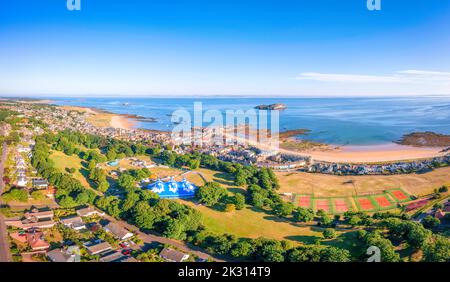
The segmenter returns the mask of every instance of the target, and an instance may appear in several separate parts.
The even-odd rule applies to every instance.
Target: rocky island
[[[404,135],[399,141],[395,142],[402,145],[407,145],[421,147],[445,147],[450,146],[450,135],[446,135],[432,132],[414,132]]]
[[[288,107],[284,104],[276,103],[277,104],[263,105],[259,105],[255,107],[255,109],[264,110],[283,110],[287,108]]]

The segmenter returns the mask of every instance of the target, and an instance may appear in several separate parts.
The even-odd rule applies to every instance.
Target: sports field
[[[397,203],[400,203],[408,201],[412,199],[410,195],[400,188],[384,190],[382,193],[360,195],[352,197],[318,197],[312,194],[296,194],[292,197],[293,205],[304,208],[311,208],[316,211],[323,210],[330,214],[341,214],[353,210],[358,211],[373,212],[385,210],[397,209]],[[393,196],[397,194],[397,197]]]
[[[351,197],[363,194],[372,193],[377,193],[382,194],[385,189],[395,189],[400,187],[405,191],[412,195],[421,196],[433,193],[434,189],[441,187],[443,185],[450,185],[450,167],[443,167],[427,173],[421,174],[388,175],[344,176],[329,175],[300,172],[276,172],[280,183],[280,193],[307,194],[313,194],[317,197]]]

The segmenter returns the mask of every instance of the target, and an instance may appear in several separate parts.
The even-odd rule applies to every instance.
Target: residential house
[[[28,232],[30,233],[26,233],[26,238],[29,245],[33,251],[36,251],[48,249],[51,246],[44,240],[43,235],[43,233],[41,232]]]
[[[110,222],[105,226],[104,227],[104,228],[106,231],[111,233],[120,240],[125,240],[130,238],[134,236],[135,235],[124,228],[115,223]]]
[[[52,228],[55,224],[55,223],[52,219],[42,220],[38,220],[34,218],[35,219],[15,220],[5,220],[5,224],[8,226],[12,226],[18,228],[24,229],[25,230],[39,228],[39,229]]]
[[[76,211],[79,216],[84,217],[88,217],[96,215],[100,216],[104,216],[105,214],[106,213],[97,210],[91,207],[86,207],[88,208],[83,208]]]
[[[101,242],[99,243],[94,243],[87,246],[86,247],[87,250],[90,255],[95,255],[100,254],[107,251],[111,250],[112,248],[110,244],[106,242]]]
[[[100,259],[101,262],[113,262],[122,258],[123,256],[120,252],[116,251],[112,251],[102,256]]]
[[[31,147],[27,146],[19,145],[17,147],[17,152],[22,153],[27,153],[31,152]]]
[[[44,239],[43,237],[43,233],[39,231],[30,231],[32,232],[22,233],[16,232],[10,234],[11,238],[23,244],[27,244],[33,251],[40,251],[48,249],[50,246]]]
[[[115,261],[118,262],[139,262],[136,258],[129,256],[123,256],[123,257]]]
[[[173,249],[169,248],[165,248],[159,253],[160,257],[167,261],[174,262],[181,262],[186,261],[189,257],[189,255]]]
[[[58,248],[51,251],[47,252],[47,257],[53,262],[75,262],[80,261],[79,256],[76,255],[75,252],[68,250],[70,249],[65,250],[61,249]]]
[[[43,219],[47,218],[52,219],[54,215],[54,214],[53,210],[40,210],[36,208],[33,208],[30,212],[26,212],[24,215],[26,219],[30,219],[34,218],[39,219]]]
[[[33,178],[32,183],[33,188],[38,189],[47,189],[48,187],[48,181],[44,179],[34,179]]]
[[[77,216],[69,216],[60,219],[61,223],[67,227],[71,228],[75,230],[79,230],[87,228],[83,221],[81,217]]]
[[[25,187],[28,183],[27,177],[23,176],[18,176],[17,179],[17,186],[21,187]]]

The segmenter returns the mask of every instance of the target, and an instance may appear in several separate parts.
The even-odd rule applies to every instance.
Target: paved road
[[[188,253],[193,254],[201,258],[206,259],[210,259],[214,261],[219,261],[217,262],[226,261],[222,258],[217,256],[213,257],[203,251],[199,247],[189,245],[183,242],[151,234],[144,233],[140,231],[137,227],[126,222],[121,220],[117,220],[109,215],[105,215],[104,218],[121,226],[139,235],[143,242],[149,244],[153,242],[157,242],[163,244],[171,245],[175,247],[179,250]]]
[[[12,261],[12,259],[10,251],[8,235],[6,226],[4,222],[4,218],[2,214],[0,214],[0,262],[5,262]],[[2,147],[2,153],[0,161],[0,196],[3,192],[4,184],[3,182],[4,164],[6,160],[7,152],[7,145],[5,142]],[[0,206],[4,205],[3,204],[0,198]]]

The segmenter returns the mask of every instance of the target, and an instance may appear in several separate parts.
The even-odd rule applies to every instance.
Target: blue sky
[[[450,0],[382,0],[382,11],[368,11],[365,0],[280,0],[276,1],[254,0],[184,0],[122,0],[81,0],[81,11],[67,11],[66,0],[1,0],[0,5],[0,95],[74,95],[78,96],[207,95],[286,96],[450,95]]]

